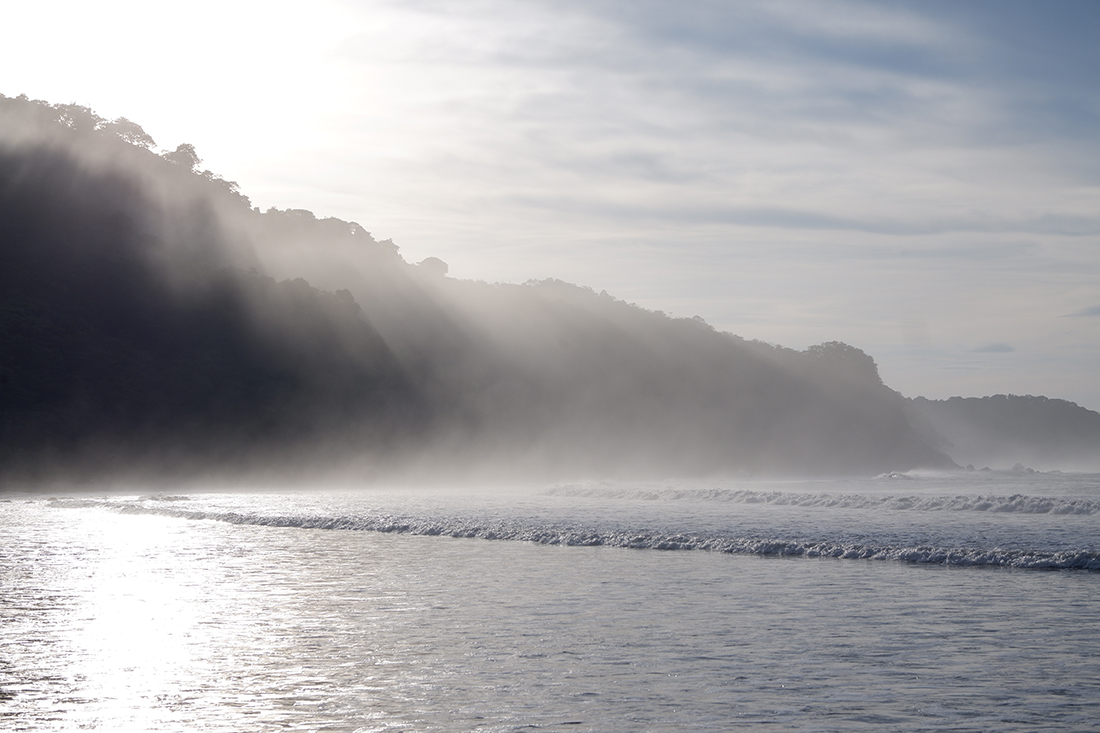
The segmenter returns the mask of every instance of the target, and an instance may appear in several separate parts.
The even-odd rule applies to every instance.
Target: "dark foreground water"
[[[14,497],[0,504],[0,729],[140,731],[520,731],[1086,731],[1100,729],[1100,476],[980,475],[833,482],[722,482],[575,485],[480,494],[418,490],[132,496]]]

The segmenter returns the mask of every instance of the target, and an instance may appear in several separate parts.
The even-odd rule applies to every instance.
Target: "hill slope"
[[[1100,414],[1068,401],[1038,396],[995,395],[981,398],[952,397],[946,400],[929,400],[920,396],[910,401],[912,423],[923,431],[929,440],[960,464],[1005,469],[1018,464],[1038,470],[1100,471]]]

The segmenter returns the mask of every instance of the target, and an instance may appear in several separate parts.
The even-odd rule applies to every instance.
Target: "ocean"
[[[215,731],[1071,731],[1100,730],[1100,475],[983,472],[891,475],[865,479],[772,481],[746,478],[651,482],[593,482],[491,489],[381,487],[277,491],[167,491],[0,496],[0,730]]]

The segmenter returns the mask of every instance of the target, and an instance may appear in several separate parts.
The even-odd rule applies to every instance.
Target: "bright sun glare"
[[[95,512],[82,517],[83,545],[95,556],[90,563],[74,563],[78,567],[92,567],[89,576],[71,579],[84,603],[73,610],[69,640],[74,677],[95,693],[91,703],[77,707],[87,726],[96,728],[102,719],[124,723],[126,730],[140,731],[155,730],[168,720],[162,718],[199,691],[181,689],[181,682],[208,678],[202,671],[204,648],[202,626],[218,621],[210,615],[208,578],[199,575],[186,559],[192,550],[184,542],[195,538],[194,528],[167,517],[137,517]]]

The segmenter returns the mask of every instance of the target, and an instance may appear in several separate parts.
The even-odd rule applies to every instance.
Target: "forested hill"
[[[68,472],[94,478],[127,471],[199,476],[220,471],[303,476],[342,468],[360,477],[411,468],[460,475],[510,472],[529,478],[711,473],[865,474],[953,464],[909,426],[905,399],[882,384],[872,358],[855,348],[834,341],[799,352],[718,332],[699,319],[674,318],[553,279],[517,285],[454,280],[439,259],[407,264],[391,241],[377,241],[360,225],[296,210],[260,212],[233,184],[206,170],[191,145],[157,154],[154,141],[132,121],[105,121],[86,108],[0,96],[0,466],[10,480],[44,478]]]
[[[1001,395],[978,398],[953,397],[946,400],[931,400],[921,397],[911,400],[911,420],[931,441],[960,464],[1004,469],[1015,466],[1044,470],[1100,471],[1100,414],[1068,401],[1040,396]]]

